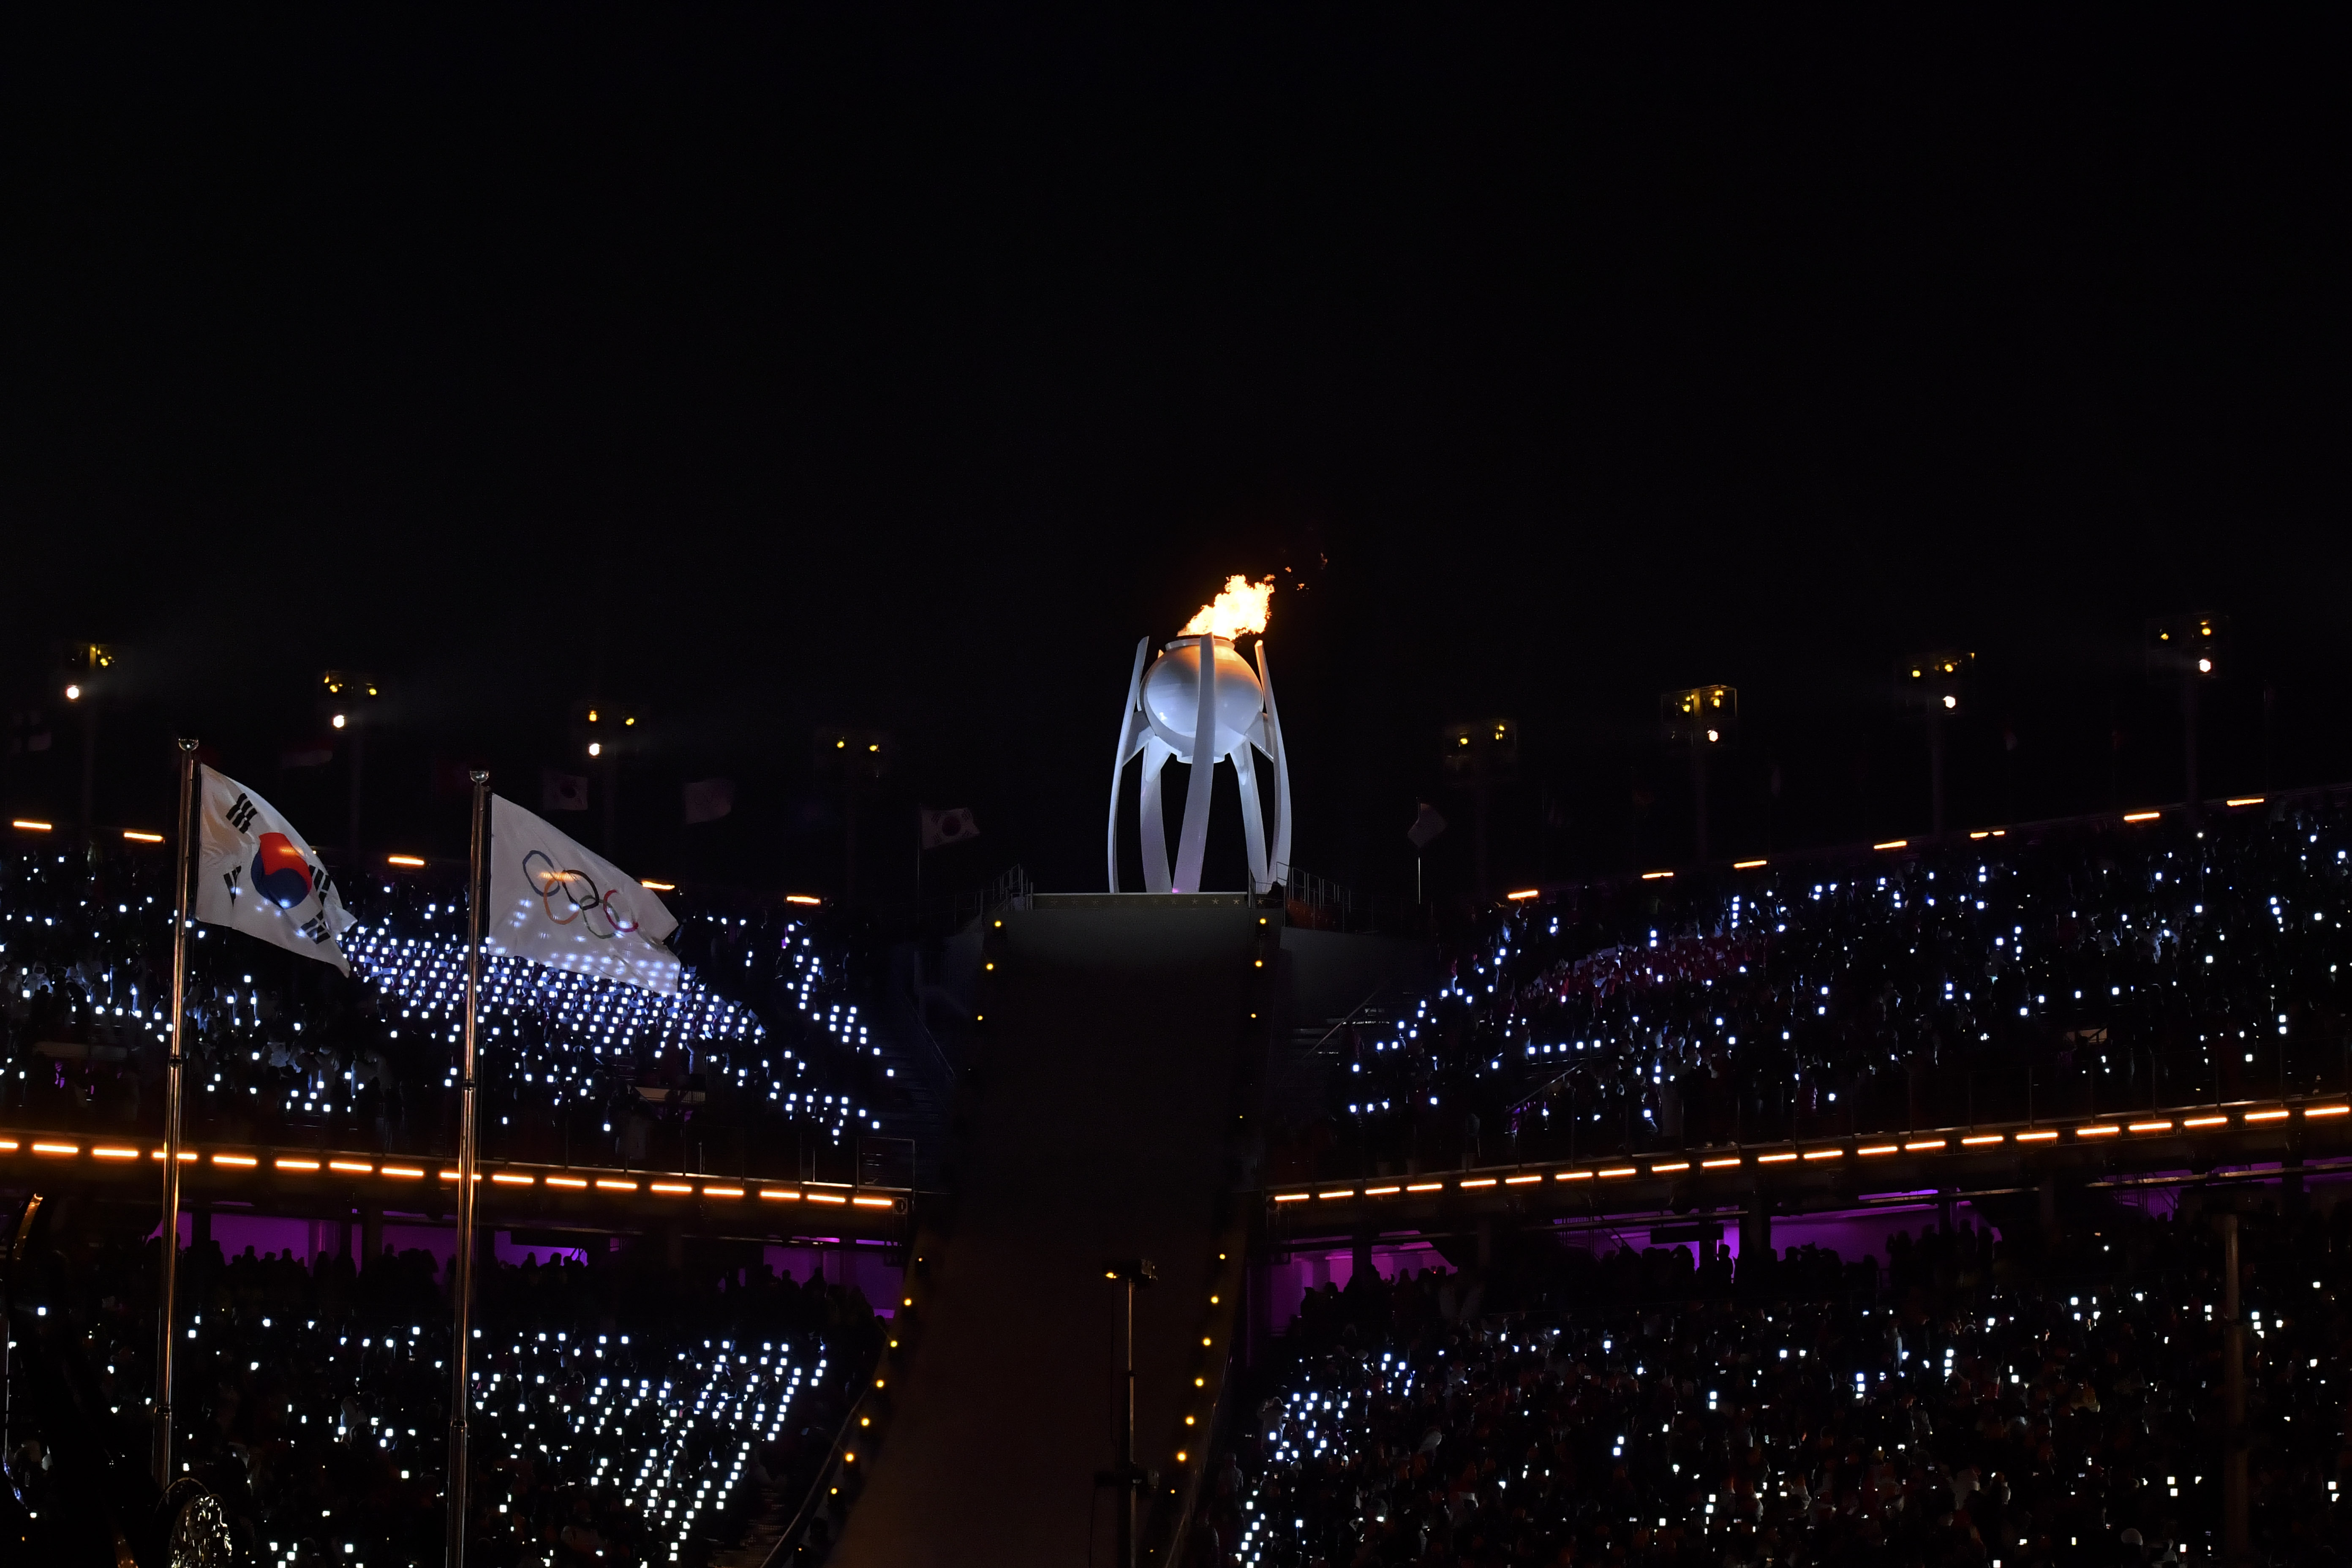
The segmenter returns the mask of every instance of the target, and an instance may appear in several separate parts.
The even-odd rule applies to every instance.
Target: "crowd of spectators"
[[[1384,1280],[1368,1269],[1308,1299],[1233,1439],[1213,1463],[1202,1515],[1218,1563],[1268,1568],[1391,1564],[1877,1563],[2026,1565],[2218,1561],[2223,1542],[2224,1346],[2221,1221],[2190,1205],[2167,1218],[2116,1212],[2054,1246],[2019,1247],[1968,1226],[1892,1235],[1885,1268],[1810,1247],[1731,1258],[1679,1247],[1595,1256],[1538,1243],[1551,1261],[1489,1279],[1433,1268]],[[2325,1218],[2268,1209],[2239,1215],[2251,1545],[2259,1563],[2338,1562],[2352,1547],[2341,1489],[2352,1483],[2346,1352],[2352,1325],[2352,1204]]]
[[[1569,888],[1501,910],[1455,958],[1441,989],[1339,1029],[1326,1123],[1288,1155],[1287,1177],[1358,1174],[2200,1103],[2352,1089],[2352,823],[2341,803],[2318,796],[2233,811],[1958,836],[1946,844]]]
[[[779,907],[704,904],[670,896],[683,921],[672,942],[688,968],[676,998],[503,958],[484,964],[480,1038],[483,1151],[493,1157],[756,1174],[843,1174],[861,1133],[876,1131],[889,1075],[847,984],[845,940],[824,921]],[[464,1000],[463,911],[447,889],[418,876],[344,888],[358,925],[342,938],[352,977],[221,929],[195,928],[187,1011],[191,1059],[185,1129],[191,1138],[414,1152],[447,1148],[456,1134],[456,1053]],[[41,847],[0,856],[0,1118],[16,1124],[159,1133],[171,939],[168,858],[161,852]]]
[[[490,1264],[479,1277],[472,1349],[471,1561],[490,1565],[701,1563],[761,1521],[789,1516],[813,1483],[879,1348],[878,1319],[858,1289],[776,1277],[754,1258],[696,1265],[615,1253],[607,1263]],[[221,1500],[243,1561],[279,1568],[436,1563],[442,1561],[451,1322],[447,1272],[425,1251],[304,1262],[198,1245],[182,1256],[176,1459]],[[44,1563],[110,1562],[109,1522],[135,1524],[155,1496],[146,1476],[154,1351],[155,1244],[103,1233],[86,1215],[52,1225],[45,1215],[8,1289],[17,1345],[7,1411],[5,1521]]]

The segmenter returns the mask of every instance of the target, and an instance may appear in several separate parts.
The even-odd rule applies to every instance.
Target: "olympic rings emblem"
[[[624,916],[612,903],[615,890],[599,891],[591,877],[580,870],[561,868],[543,851],[530,850],[523,858],[523,871],[534,892],[541,898],[551,921],[558,926],[580,921],[587,934],[606,941],[618,934],[635,931],[638,924]]]

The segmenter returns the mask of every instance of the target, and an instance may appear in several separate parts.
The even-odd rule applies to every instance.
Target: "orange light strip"
[[[1948,1141],[1939,1139],[1906,1142],[1903,1145],[1905,1152],[1943,1151],[1948,1146]]]
[[[2053,1141],[2060,1135],[2055,1130],[2021,1131],[2014,1135],[2016,1142],[2022,1143]]]
[[[2186,1119],[2183,1123],[2184,1128],[2200,1128],[2227,1124],[2228,1119],[2225,1115],[2213,1115]]]
[[[1760,858],[1735,861],[1732,868],[1738,869],[1745,869],[1764,868],[1768,864],[1767,860]]]
[[[258,1163],[255,1157],[240,1155],[219,1153],[211,1155],[212,1162],[216,1164],[242,1168],[254,1168]]]
[[[804,1195],[808,1201],[841,1205],[845,1205],[849,1200],[843,1195],[830,1194],[811,1192]]]
[[[1885,1144],[1860,1148],[1856,1152],[1859,1157],[1867,1157],[1889,1154],[1898,1152],[1898,1146],[1895,1144]]]
[[[1513,1185],[1540,1182],[1543,1178],[1538,1174],[1527,1174],[1506,1179],[1503,1184]]]
[[[422,1168],[387,1165],[381,1168],[381,1174],[386,1178],[398,1179],[421,1179],[425,1173]]]
[[[1437,1182],[1409,1184],[1404,1190],[1409,1193],[1423,1193],[1441,1190],[1444,1184]]]
[[[1641,880],[1671,879],[1675,874],[1671,870],[1660,870],[1642,873]]]
[[[1593,1173],[1589,1170],[1559,1173],[1555,1176],[1555,1180],[1564,1182],[1592,1179]]]
[[[1494,1178],[1464,1179],[1458,1183],[1459,1188],[1465,1190],[1493,1186],[1496,1184]]]
[[[2290,1112],[2284,1109],[2258,1111],[2251,1111],[2244,1114],[2243,1120],[2248,1123],[2261,1122],[2283,1120],[2289,1116]]]
[[[353,1173],[373,1173],[374,1168],[372,1164],[366,1163],[338,1160],[331,1160],[328,1168],[336,1172]]]
[[[385,857],[387,863],[394,866],[415,868],[424,867],[427,862],[421,857],[395,854]]]
[[[53,831],[53,824],[26,819],[12,819],[12,827],[21,830],[45,833]]]
[[[320,1162],[310,1160],[278,1158],[273,1161],[275,1168],[284,1171],[314,1173],[320,1169]]]
[[[787,894],[784,900],[790,904],[811,907],[821,906],[823,902],[822,898],[816,896],[801,894]]]
[[[1804,1152],[1801,1157],[1806,1161],[1834,1159],[1843,1157],[1844,1152],[1842,1148],[1825,1148]]]
[[[1994,1133],[1969,1136],[1962,1138],[1960,1142],[1964,1147],[1969,1147],[2000,1143],[2004,1141],[2004,1134]]]
[[[1726,1157],[1701,1161],[1701,1168],[1708,1170],[1738,1166],[1742,1163],[1739,1156]]]
[[[2118,1134],[2120,1129],[2111,1124],[2096,1126],[2079,1127],[2074,1130],[2074,1134],[2077,1139],[2101,1137]]]
[[[2332,1105],[2317,1107],[2306,1107],[2303,1112],[2306,1119],[2343,1115],[2352,1110],[2352,1106],[2341,1105]]]
[[[16,1140],[0,1140],[0,1152],[14,1152],[20,1147]]]
[[[1690,1168],[1689,1162],[1667,1163],[1654,1163],[1651,1167],[1652,1173],[1656,1174],[1685,1171]]]
[[[201,1158],[197,1152],[183,1149],[177,1157],[183,1162],[195,1162]],[[165,1156],[165,1150],[160,1148],[150,1151],[148,1157],[152,1160],[162,1162]],[[0,1146],[9,1149],[15,1149],[16,1145],[12,1140]]]
[[[550,1175],[543,1178],[545,1185],[570,1190],[584,1190],[589,1184],[588,1180],[581,1178],[553,1175]]]
[[[2259,795],[2246,797],[2232,797],[2225,800],[2225,805],[2231,807],[2242,807],[2264,804],[2266,796]]]
[[[1398,1184],[1365,1189],[1365,1196],[1381,1196],[1397,1194],[1402,1189]]]
[[[1307,1200],[1311,1194],[1304,1193],[1294,1194],[1278,1194],[1274,1195],[1273,1201],[1277,1204]],[[762,1195],[772,1196],[783,1195],[772,1193],[769,1193]]]
[[[1601,1178],[1631,1177],[1637,1173],[1635,1167],[1629,1166],[1619,1168],[1611,1168],[1600,1170],[1597,1173]]]
[[[892,1206],[892,1200],[886,1198],[860,1196],[852,1199],[852,1203],[857,1206],[886,1208]]]
[[[140,1157],[140,1152],[132,1148],[121,1148],[106,1146],[94,1146],[90,1152],[94,1158],[135,1161]]]
[[[121,836],[127,841],[150,844],[160,844],[165,841],[163,834],[124,829]]]
[[[534,1184],[535,1179],[529,1175],[499,1172],[492,1174],[491,1179],[495,1184],[519,1185],[526,1186]]]
[[[2128,1123],[2128,1131],[2134,1133],[2144,1133],[2160,1131],[2169,1131],[2174,1130],[2174,1124],[2168,1120]]]
[[[1789,1151],[1758,1155],[1757,1163],[1788,1163],[1796,1161],[1798,1156],[1794,1151]]]
[[[740,1199],[745,1195],[745,1189],[739,1187],[730,1187],[706,1185],[702,1190],[705,1196]]]
[[[1349,1198],[1357,1195],[1352,1189],[1338,1189],[1338,1190],[1319,1192],[1316,1195],[1320,1199],[1331,1199]]]
[[[600,1190],[635,1193],[638,1189],[638,1184],[632,1181],[628,1181],[601,1178],[596,1180],[595,1186]]]
[[[1505,895],[1507,900],[1523,901],[1539,897],[1540,889],[1528,889],[1510,891]]]
[[[1884,851],[1900,849],[1907,847],[1907,838],[1900,838],[1876,843],[1872,846],[1873,850]]]
[[[80,1152],[79,1145],[41,1142],[36,1142],[31,1146],[34,1152],[46,1155],[79,1155]]]
[[[690,1184],[656,1182],[649,1184],[649,1191],[668,1195],[691,1195],[694,1189]]]
[[[639,885],[646,889],[662,892],[676,892],[676,885],[665,882],[646,879],[640,881]]]
[[[802,1196],[798,1191],[787,1189],[761,1189],[760,1196],[762,1200],[796,1201]],[[1275,1202],[1290,1201],[1305,1194],[1293,1194],[1288,1197],[1277,1195]]]
[[[2126,823],[2137,823],[2160,819],[2161,813],[2158,811],[2144,811],[2136,813],[2126,813],[2121,819]]]

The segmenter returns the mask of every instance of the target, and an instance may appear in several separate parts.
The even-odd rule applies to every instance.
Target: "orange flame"
[[[1245,634],[1263,633],[1269,620],[1271,596],[1276,584],[1272,577],[1253,584],[1244,574],[1233,574],[1212,604],[1203,606],[1181,630],[1182,636],[1208,635],[1230,638]]]

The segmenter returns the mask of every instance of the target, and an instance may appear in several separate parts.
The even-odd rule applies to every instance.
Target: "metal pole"
[[[364,754],[363,744],[364,731],[354,712],[347,720],[348,750],[347,853],[349,864],[346,874],[354,876],[361,858],[362,792]]]
[[[1695,817],[1694,860],[1703,862],[1709,857],[1709,840],[1706,794],[1707,763],[1703,736],[1694,735],[1691,741],[1691,765]]]
[[[1940,841],[1946,830],[1945,750],[1946,736],[1941,711],[1931,711],[1928,721],[1929,727],[1931,777],[1931,829],[1933,837]]]
[[[2223,1292],[2223,1441],[2222,1470],[2224,1562],[2234,1566],[2248,1561],[2249,1547],[2244,1381],[2244,1326],[2240,1321],[2239,1216],[2233,1214],[2222,1216],[2224,1251]]]
[[[2200,800],[2198,742],[2199,677],[2192,663],[2184,673],[2182,693],[2184,754],[2184,798],[2192,815],[2196,815]]]
[[[489,773],[482,770],[472,771],[473,795],[467,897],[468,911],[465,1012],[461,1034],[461,1109],[457,1173],[457,1212],[453,1287],[455,1334],[451,1356],[450,1418],[447,1458],[446,1561],[448,1568],[463,1568],[467,1524],[467,1460],[470,1395],[468,1375],[469,1321],[474,1258],[478,997]]]
[[[1133,1363],[1133,1307],[1136,1282],[1131,1278],[1126,1282],[1123,1345],[1124,1380],[1124,1408],[1118,1468],[1120,1493],[1118,1515],[1117,1563],[1119,1568],[1135,1568],[1136,1500],[1139,1486],[1135,1471],[1135,1370]]]
[[[152,1441],[152,1473],[160,1490],[172,1481],[172,1449],[173,1431],[173,1381],[175,1343],[178,1229],[181,1198],[181,1142],[184,1054],[184,999],[193,883],[197,740],[180,738],[180,776],[177,805],[173,939],[164,1115],[163,1202],[156,1389]]]

